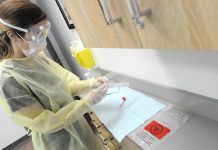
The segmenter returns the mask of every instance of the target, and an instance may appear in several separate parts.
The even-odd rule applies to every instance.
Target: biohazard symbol
[[[160,134],[163,130],[163,126],[159,125],[154,125],[150,128],[150,132],[155,135]]]
[[[155,121],[150,122],[146,127],[144,127],[145,130],[149,132],[155,137],[160,140],[161,139],[170,132],[170,129],[166,127],[165,127],[159,123]]]

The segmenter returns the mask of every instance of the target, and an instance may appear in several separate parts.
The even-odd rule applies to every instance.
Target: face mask
[[[28,43],[29,47],[29,49],[26,49],[22,48],[22,47],[17,41],[17,44],[21,47],[23,54],[27,57],[31,57],[35,56],[40,53],[40,52],[46,48],[47,44],[46,38],[45,38],[41,40],[40,39],[40,43],[37,42],[36,44],[36,42],[32,40],[33,41],[27,41],[18,34],[18,36],[20,36],[24,41]]]
[[[45,38],[41,43],[37,44],[36,44],[32,42],[28,42],[29,44],[29,49],[25,50],[26,49],[22,49],[23,54],[27,57],[32,57],[38,55],[41,51],[45,49],[47,45],[47,42]]]

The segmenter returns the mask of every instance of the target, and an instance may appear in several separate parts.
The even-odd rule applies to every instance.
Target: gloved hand
[[[94,81],[91,85],[92,89],[93,88],[97,87],[103,84],[104,83],[108,83],[108,78],[104,76],[102,77],[97,77],[95,81],[94,79],[95,83]]]
[[[108,83],[108,78],[105,76],[101,77],[96,78],[97,82],[102,83],[100,84],[107,83]]]
[[[105,83],[103,84],[97,88],[90,91],[88,95],[88,96],[90,99],[92,105],[95,105],[102,100],[107,92],[108,88],[107,84]]]

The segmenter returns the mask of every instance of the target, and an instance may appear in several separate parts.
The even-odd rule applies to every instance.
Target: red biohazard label
[[[149,132],[158,139],[160,140],[161,139],[170,132],[170,129],[166,128],[168,127],[165,127],[157,122],[155,121],[153,121],[150,123],[145,127],[144,128],[145,130]]]

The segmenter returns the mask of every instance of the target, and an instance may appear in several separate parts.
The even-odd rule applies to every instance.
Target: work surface
[[[166,106],[166,105],[163,104],[145,95],[130,88],[126,87],[122,87],[117,91],[116,89],[118,88],[112,88],[108,89],[108,93],[114,93],[109,95],[108,95],[100,102],[95,106],[92,109],[92,110],[106,127],[107,127],[118,141],[121,142],[124,137],[133,130],[146,121],[152,117]],[[125,101],[121,99],[124,95],[125,97]]]
[[[196,113],[195,109],[194,108],[192,113],[191,108],[189,110],[192,114],[192,118],[182,127],[175,133],[167,138],[165,142],[160,145],[157,149],[158,150],[206,150],[204,149],[213,150],[217,150],[218,146],[218,122],[214,120],[207,117],[201,115],[201,114]],[[151,83],[150,82],[147,86],[148,83],[137,80],[132,78],[117,74],[114,74],[112,78],[111,79],[116,82],[124,82],[129,81],[130,83],[130,87],[139,90],[144,93],[150,95],[157,97],[162,100],[161,102],[170,104],[171,100],[167,100],[162,96],[164,96],[163,92],[165,90],[164,87],[159,87],[156,85],[151,85]],[[122,143],[123,149],[139,149],[136,144],[135,144],[129,140],[128,135],[123,141]],[[177,91],[173,89],[167,93],[171,93],[172,97],[171,98],[175,97]],[[198,99],[198,95],[194,95],[190,93],[190,98],[194,98],[193,97],[197,100]],[[189,93],[185,92],[187,98],[189,97]],[[199,101],[201,101],[202,97],[200,95],[199,97]],[[108,73],[103,71],[102,75],[103,74],[107,74]],[[182,107],[181,106],[181,103],[178,103],[178,106]],[[210,101],[210,99],[205,99],[205,101]],[[179,96],[183,94],[183,93],[179,94],[176,95]],[[166,96],[170,98],[171,95]],[[150,90],[149,87],[153,87]],[[159,91],[161,88],[163,91]],[[152,91],[156,91],[153,94]],[[194,99],[190,99],[191,102]],[[180,91],[178,92],[183,92],[184,91]],[[174,105],[177,105],[175,102]],[[186,106],[185,109],[187,110]]]
[[[156,150],[217,150],[218,144],[218,122],[212,120],[198,115],[193,115],[191,119],[181,128],[175,133],[167,138],[166,141],[161,144]],[[126,150],[139,150],[140,148],[135,144],[127,137],[126,137],[123,142],[122,148]]]
[[[212,120],[198,115],[194,115],[184,126],[173,135],[167,139],[167,141],[161,145],[160,146],[157,150],[217,150],[218,148],[218,122]]]

